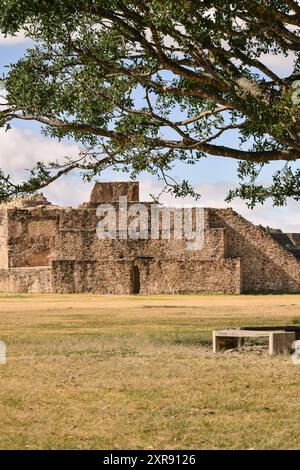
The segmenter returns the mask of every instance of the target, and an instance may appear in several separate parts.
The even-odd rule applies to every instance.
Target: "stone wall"
[[[269,230],[269,232],[273,239],[279,243],[281,245],[287,250],[299,259],[300,259],[300,234],[298,233],[284,233],[280,230]]]
[[[221,292],[228,293],[289,293],[300,292],[300,262],[285,246],[281,246],[267,231],[251,224],[231,209],[204,209],[204,247],[189,252],[186,240],[175,239],[173,219],[171,215],[171,238],[163,239],[164,233],[160,225],[160,239],[151,239],[151,203],[147,203],[145,216],[148,220],[148,239],[100,239],[97,232],[100,216],[96,206],[101,202],[109,202],[118,210],[117,198],[121,195],[128,195],[129,208],[138,200],[138,183],[109,183],[96,185],[89,202],[76,209],[51,206],[43,197],[22,200],[20,206],[9,205],[0,209],[0,292],[39,292],[78,293],[89,292],[101,294],[130,294],[139,292],[144,294]],[[132,222],[133,218],[129,210],[128,221]],[[195,223],[196,212],[194,208],[192,217]]]
[[[225,255],[229,258],[240,258],[242,269],[242,292],[249,293],[279,293],[283,292],[288,293],[300,292],[300,262],[290,253],[274,240],[270,234],[249,222],[231,209],[209,209],[209,222],[212,227],[224,228],[226,232],[226,248]]]
[[[140,259],[133,260],[124,260],[64,261],[54,261],[51,268],[52,284],[52,291],[58,293],[80,293],[89,292],[97,294],[116,294],[120,295],[137,293],[146,294],[152,294],[199,293],[220,292],[234,294],[240,293],[240,260],[223,260],[205,261],[191,260],[187,261]],[[136,280],[134,279],[135,273],[138,273],[139,291],[135,291]]]
[[[35,268],[22,268],[0,269],[0,292],[23,293],[45,293],[50,292],[51,288],[51,275],[49,267],[39,267]]]
[[[80,209],[62,209],[59,218],[59,227],[56,238],[55,251],[55,258],[59,259],[80,260],[84,259],[88,260],[99,259],[133,259],[137,257],[154,257],[170,259],[196,259],[203,260],[220,259],[224,258],[225,252],[225,230],[222,228],[211,228],[207,226],[205,232],[205,244],[202,250],[186,251],[186,241],[174,239],[173,225],[171,225],[171,239],[162,239],[163,234],[160,230],[160,240],[151,239],[151,233],[150,214],[151,204],[147,204],[149,212],[149,237],[147,240],[139,239],[140,240],[101,239],[97,236],[96,229],[99,219],[96,214],[96,209],[92,207],[87,207]]]
[[[93,189],[91,194],[90,201],[93,204],[97,204],[109,202],[115,202],[119,201],[119,197],[123,196],[127,197],[128,201],[139,201],[139,182],[103,182],[99,183],[96,183]]]
[[[0,269],[3,268],[8,268],[8,231],[7,216],[7,212],[4,210],[0,210]]]
[[[224,259],[210,261],[188,260],[174,261],[176,260],[154,260],[149,262],[145,260],[136,261],[140,271],[140,291],[144,294],[158,294],[162,292],[167,294],[186,293],[210,293],[214,292],[219,293],[239,294],[241,278],[240,263],[239,259]]]
[[[55,245],[55,240],[58,227],[58,211],[54,209],[44,208],[33,208],[29,209],[12,208],[7,210],[8,226],[8,263],[9,267],[24,267],[49,266]]]
[[[132,262],[124,260],[105,260],[97,261],[93,260],[89,261],[85,260],[77,261],[60,260],[53,261],[51,266],[52,292],[57,293],[81,293],[110,294],[132,294]]]

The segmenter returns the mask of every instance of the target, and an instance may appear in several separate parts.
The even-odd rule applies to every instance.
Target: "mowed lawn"
[[[5,341],[7,346],[7,365],[0,365],[1,382],[0,393],[0,449],[265,449],[300,448],[300,366],[293,365],[289,355],[269,358],[266,351],[259,349],[212,355],[211,330],[229,326],[271,324],[300,324],[300,296],[147,296],[124,297],[81,295],[2,295],[0,297],[0,339]]]

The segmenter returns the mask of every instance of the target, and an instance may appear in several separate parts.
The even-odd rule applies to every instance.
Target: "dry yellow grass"
[[[30,295],[0,295],[0,338],[7,343],[8,363],[0,367],[1,380],[0,395],[0,449],[157,449],[249,449],[291,449],[300,448],[300,366],[293,366],[289,356],[269,358],[266,352],[245,352],[213,355],[211,349],[211,330],[227,326],[300,323],[300,296],[183,296],[129,297]]]

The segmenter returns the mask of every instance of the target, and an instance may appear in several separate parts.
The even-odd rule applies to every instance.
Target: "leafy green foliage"
[[[16,186],[8,175],[0,174],[0,199],[4,200],[17,194],[36,191],[72,170],[81,170],[83,178],[92,179],[108,167],[127,172],[135,179],[144,170],[157,175],[174,194],[197,196],[187,181],[177,182],[170,177],[171,168],[179,161],[192,165],[207,155],[233,158],[243,163],[239,166],[240,187],[229,194],[229,199],[238,196],[248,200],[251,207],[271,196],[275,204],[285,204],[287,197],[299,197],[299,171],[294,169],[300,150],[300,127],[299,106],[294,98],[297,91],[293,87],[300,70],[300,7],[296,1],[233,0],[195,1],[177,0],[123,0],[54,0],[50,2],[34,0],[0,0],[0,33],[15,34],[22,29],[35,43],[18,62],[12,65],[3,79],[7,97],[0,107],[0,126],[7,126],[16,119],[37,121],[42,124],[44,133],[58,139],[68,138],[80,143],[82,150],[76,161],[68,159],[62,164],[41,162],[34,168],[28,181]],[[288,77],[282,78],[269,68],[266,54],[275,56],[279,54],[294,57],[294,73]],[[271,161],[283,161],[283,169],[274,175],[273,184],[265,188],[257,182],[261,168]],[[239,137],[240,147],[224,145],[224,136],[231,131]]]

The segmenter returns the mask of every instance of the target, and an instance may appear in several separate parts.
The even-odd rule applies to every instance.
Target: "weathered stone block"
[[[120,196],[126,196],[129,202],[135,201],[138,202],[139,200],[139,182],[100,182],[95,184],[91,194],[90,203],[97,204],[109,202],[118,202]]]

